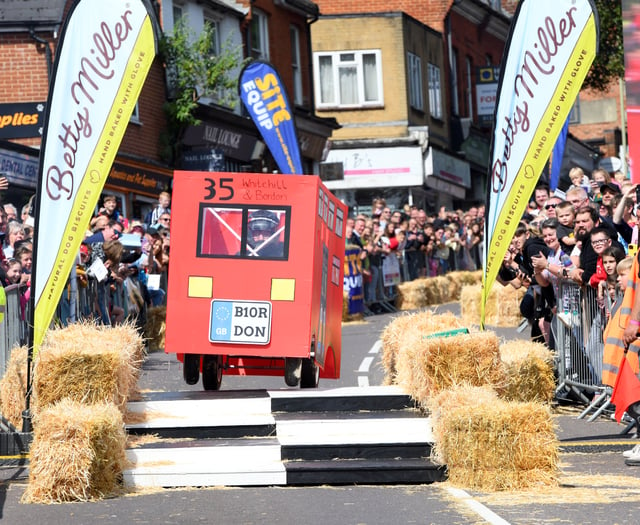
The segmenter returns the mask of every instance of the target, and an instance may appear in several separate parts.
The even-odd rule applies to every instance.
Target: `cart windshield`
[[[276,260],[288,260],[291,207],[227,206],[214,206],[203,204],[200,211],[198,234],[198,246],[197,255],[201,257],[246,258],[254,258]]]

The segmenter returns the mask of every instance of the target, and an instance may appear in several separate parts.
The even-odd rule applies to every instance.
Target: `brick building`
[[[222,49],[223,42],[231,42],[231,47],[242,48],[243,57],[266,60],[275,67],[286,89],[295,119],[305,173],[317,173],[319,164],[324,159],[328,140],[333,130],[339,127],[333,119],[319,118],[314,111],[310,57],[310,26],[318,16],[318,5],[308,0],[238,0],[178,1],[164,0],[161,9],[164,31],[171,31],[177,17],[186,16],[190,27],[199,32],[206,21],[216,26],[217,41],[212,44],[215,49]],[[222,104],[213,94],[200,100],[197,115],[201,123],[186,130],[183,143],[183,157],[178,161],[180,167],[191,169],[214,169],[228,171],[273,171],[278,168],[265,146],[255,125],[243,110],[238,97],[233,106]],[[232,74],[240,74],[240,69]]]
[[[73,2],[69,0],[26,0],[0,4],[0,74],[3,80],[0,90],[0,115],[34,115],[28,121],[13,118],[11,123],[0,128],[0,169],[9,178],[10,186],[3,199],[20,207],[35,192],[37,184],[38,158],[50,79],[56,47],[66,14]],[[159,192],[171,186],[171,170],[160,158],[159,137],[165,126],[164,114],[159,110],[166,99],[163,65],[156,58],[145,83],[135,113],[131,119],[104,190],[117,195],[121,209],[127,217],[143,217],[146,209],[153,205]]]

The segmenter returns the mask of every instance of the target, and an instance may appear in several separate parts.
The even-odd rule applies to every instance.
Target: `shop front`
[[[427,148],[424,154],[421,145],[397,146],[344,149],[332,149],[327,158],[327,163],[342,163],[344,176],[341,180],[327,180],[326,185],[355,213],[369,213],[374,197],[383,197],[392,208],[399,209],[407,203],[434,213],[440,206],[452,207],[465,200],[467,190],[472,186],[469,166],[467,162],[432,147]]]
[[[138,162],[117,156],[102,193],[115,195],[118,203],[118,208],[128,220],[142,220],[146,215],[157,203],[159,193],[163,191],[171,192],[173,171],[165,167]]]

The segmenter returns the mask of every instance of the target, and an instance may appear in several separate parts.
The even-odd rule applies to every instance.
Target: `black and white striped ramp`
[[[302,390],[151,393],[142,401],[128,403],[128,410],[143,415],[144,422],[126,426],[129,434],[154,434],[160,438],[151,443],[127,450],[127,456],[133,466],[124,473],[125,482],[132,487],[239,486],[276,485],[428,483],[445,479],[445,468],[428,461],[433,441],[430,419],[415,409],[410,398],[395,387],[368,387],[324,390]]]

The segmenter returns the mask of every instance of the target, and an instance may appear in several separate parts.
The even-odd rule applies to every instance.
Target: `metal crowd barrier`
[[[0,314],[3,318],[0,322],[0,378],[4,375],[13,347],[27,344],[28,332],[28,321],[30,317],[30,302],[21,305],[21,297],[24,286],[12,285],[4,288],[6,299],[6,305],[0,304]],[[95,317],[95,306],[97,294],[97,284],[95,280],[89,280],[88,285],[78,287],[67,285],[55,313],[53,324],[65,326],[70,323]],[[125,303],[123,286],[119,285],[114,294],[114,304],[121,305]]]
[[[593,411],[588,421],[593,421],[610,405],[611,389],[602,384],[603,353],[604,349],[603,332],[607,322],[607,310],[598,305],[597,290],[589,286],[581,286],[569,281],[562,281],[559,286],[556,315],[554,319],[555,341],[558,358],[558,384],[555,395],[571,394],[586,404],[587,408],[577,418],[583,418]]]

